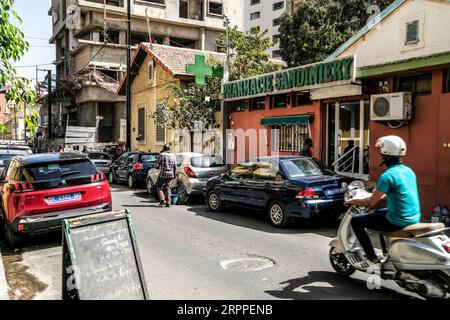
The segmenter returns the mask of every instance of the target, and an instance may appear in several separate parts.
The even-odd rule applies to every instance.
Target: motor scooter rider
[[[387,168],[380,177],[378,181],[375,189],[371,197],[364,199],[353,199],[346,201],[346,205],[351,205],[368,207],[373,208],[382,200],[386,197],[387,205],[387,209],[380,209],[359,215],[355,215],[352,219],[351,224],[355,234],[359,241],[365,253],[368,260],[375,264],[379,263],[380,261],[375,252],[369,237],[365,229],[384,232],[394,232],[402,229],[410,225],[420,223],[421,215],[416,175],[412,169],[401,163],[400,158],[406,155],[407,147],[403,139],[397,136],[386,136],[379,139],[375,146],[380,149],[381,155],[383,159],[381,166],[385,165]]]

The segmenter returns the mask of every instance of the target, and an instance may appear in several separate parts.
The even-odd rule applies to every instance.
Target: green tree
[[[30,84],[29,79],[18,77],[17,72],[12,64],[20,60],[23,55],[27,52],[29,45],[24,39],[24,35],[22,31],[11,23],[11,19],[14,18],[21,24],[22,20],[13,9],[14,0],[0,0],[0,85],[5,86],[7,90],[6,95],[6,100],[14,102],[20,108],[25,103],[29,109],[33,110],[35,99],[35,92],[30,89]],[[38,122],[33,120],[36,112],[32,111],[30,116],[26,116],[26,123],[33,134]],[[0,132],[5,132],[5,126],[0,123]]]
[[[156,110],[151,115],[157,124],[164,124],[172,128],[178,128],[182,129],[193,130],[196,122],[201,122],[208,127],[213,127],[217,124],[215,115],[220,109],[220,102],[219,98],[221,89],[221,80],[216,78],[208,78],[205,86],[200,86],[192,82],[180,84],[172,83],[168,84],[169,97],[162,103],[156,106]],[[266,31],[261,34],[255,31],[244,33],[237,31],[237,27],[229,28],[229,41],[231,57],[230,76],[230,81],[273,71],[280,69],[280,65],[276,65],[270,61],[269,56],[265,51],[270,47],[271,43]],[[217,41],[219,46],[226,47],[226,38],[223,34]],[[210,65],[218,65],[222,63],[210,59],[206,62]]]
[[[327,57],[365,25],[377,12],[386,8],[394,0],[300,0],[296,5],[293,14],[285,14],[281,17],[279,29],[280,35],[278,39],[282,58],[291,66],[303,65],[324,60]]]
[[[230,81],[236,80],[270,72],[276,71],[280,69],[280,65],[274,63],[270,61],[270,56],[267,51],[273,43],[268,36],[268,29],[261,33],[255,29],[245,33],[238,31],[237,26],[229,28],[229,45],[231,58],[230,75]],[[226,53],[226,35],[222,33],[217,42],[218,46],[222,48],[222,52]]]
[[[157,105],[155,112],[151,115],[157,124],[165,124],[172,128],[179,128],[193,130],[196,122],[200,121],[207,126],[212,127],[216,124],[215,113],[220,111],[220,105],[219,94],[221,86],[221,79],[213,78],[209,78],[204,86],[198,85],[192,82],[179,84],[177,83],[169,83],[167,87],[170,98],[165,99],[165,101]]]

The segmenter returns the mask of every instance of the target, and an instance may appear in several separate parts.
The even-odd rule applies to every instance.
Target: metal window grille
[[[301,152],[305,140],[310,137],[309,128],[308,124],[297,124],[295,125],[287,125],[275,126],[271,129],[277,130],[276,131],[275,137],[278,138],[278,142],[274,144],[275,148],[276,149],[272,151],[285,152]]]

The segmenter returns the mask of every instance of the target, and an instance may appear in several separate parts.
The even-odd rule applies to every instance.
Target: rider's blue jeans
[[[371,260],[376,260],[377,256],[375,253],[373,246],[369,237],[365,229],[369,229],[374,231],[387,232],[392,232],[397,231],[403,229],[403,227],[400,227],[389,222],[386,217],[387,209],[380,209],[372,211],[353,216],[351,223],[354,232],[366,254],[367,258]]]

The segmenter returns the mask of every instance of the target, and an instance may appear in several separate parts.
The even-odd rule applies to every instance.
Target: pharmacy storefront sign
[[[237,100],[271,94],[279,94],[294,91],[303,91],[335,86],[352,84],[355,80],[356,70],[356,64],[354,55],[342,59],[287,69],[280,71],[246,79],[234,81],[224,84],[223,91],[225,101]]]

